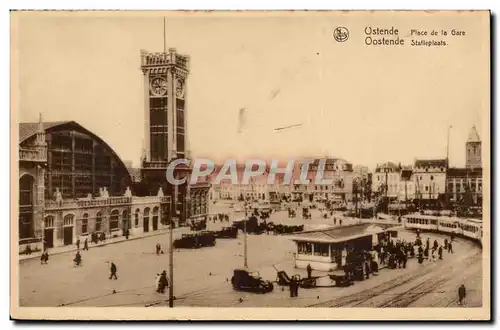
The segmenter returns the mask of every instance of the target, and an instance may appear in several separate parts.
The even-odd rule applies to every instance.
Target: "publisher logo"
[[[349,38],[349,31],[344,27],[337,27],[333,32],[333,36],[336,41],[339,42],[344,42],[348,40]]]

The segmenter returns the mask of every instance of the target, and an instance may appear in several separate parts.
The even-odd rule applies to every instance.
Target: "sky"
[[[188,136],[192,156],[222,160],[228,157],[240,158],[335,157],[373,168],[377,163],[392,161],[410,164],[417,158],[446,158],[447,134],[450,125],[450,162],[452,166],[463,166],[465,162],[465,142],[473,124],[483,140],[489,140],[489,42],[484,20],[472,15],[377,15],[348,13],[334,14],[288,14],[231,13],[170,13],[166,17],[166,38],[163,37],[163,15],[159,13],[114,15],[108,13],[63,15],[50,13],[18,16],[14,21],[15,35],[12,42],[13,73],[19,82],[12,86],[20,122],[36,121],[41,112],[45,121],[74,120],[106,141],[124,161],[139,165],[144,134],[144,81],[140,66],[140,49],[159,53],[165,45],[191,57],[190,74],[187,83],[187,104]],[[364,30],[367,25],[388,28],[395,26],[408,44],[412,38],[408,32],[413,28],[442,30],[461,29],[467,31],[464,37],[446,37],[448,47],[371,47],[364,45]],[[335,42],[331,32],[338,26],[346,26],[350,32],[349,41],[342,43]],[[240,132],[238,120],[241,107],[245,109],[245,124]],[[277,133],[273,129],[294,124],[302,125]]]

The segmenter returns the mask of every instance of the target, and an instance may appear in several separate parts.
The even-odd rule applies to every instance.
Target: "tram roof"
[[[397,227],[393,224],[379,224],[365,223],[339,227],[332,227],[325,229],[306,231],[294,234],[291,238],[293,241],[300,242],[323,243],[339,243],[348,242],[352,240],[384,232],[392,228]]]

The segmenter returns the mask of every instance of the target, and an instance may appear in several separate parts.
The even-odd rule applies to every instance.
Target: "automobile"
[[[216,238],[237,238],[238,234],[238,228],[234,227],[236,226],[233,226],[229,227],[224,227],[219,231],[216,232]]]
[[[272,292],[274,288],[272,282],[265,280],[261,278],[258,272],[253,271],[253,272],[246,269],[235,269],[232,276],[231,281],[234,290],[239,291],[245,291],[257,293],[265,293]]]
[[[198,234],[198,244],[202,247],[211,246],[215,246],[216,244],[216,233],[211,231],[203,231]]]
[[[178,249],[179,248],[199,248],[198,235],[194,234],[183,234],[181,238],[179,239],[174,240],[173,244],[174,248]]]

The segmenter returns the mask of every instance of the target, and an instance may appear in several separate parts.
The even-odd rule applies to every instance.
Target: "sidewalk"
[[[123,242],[139,239],[155,236],[161,235],[169,232],[168,228],[164,229],[160,229],[156,231],[141,234],[140,236],[131,236],[127,239],[123,236],[112,238],[106,239],[106,241],[95,244],[89,242],[88,247],[89,249],[101,247],[107,245]],[[77,252],[76,244],[71,245],[48,248],[49,256],[71,252]],[[31,259],[40,258],[42,252],[38,251],[33,253],[29,255],[19,255],[19,261]],[[181,230],[186,227],[174,227],[174,232]],[[80,247],[83,248],[83,242],[81,242]],[[189,230],[189,228],[186,229]]]

